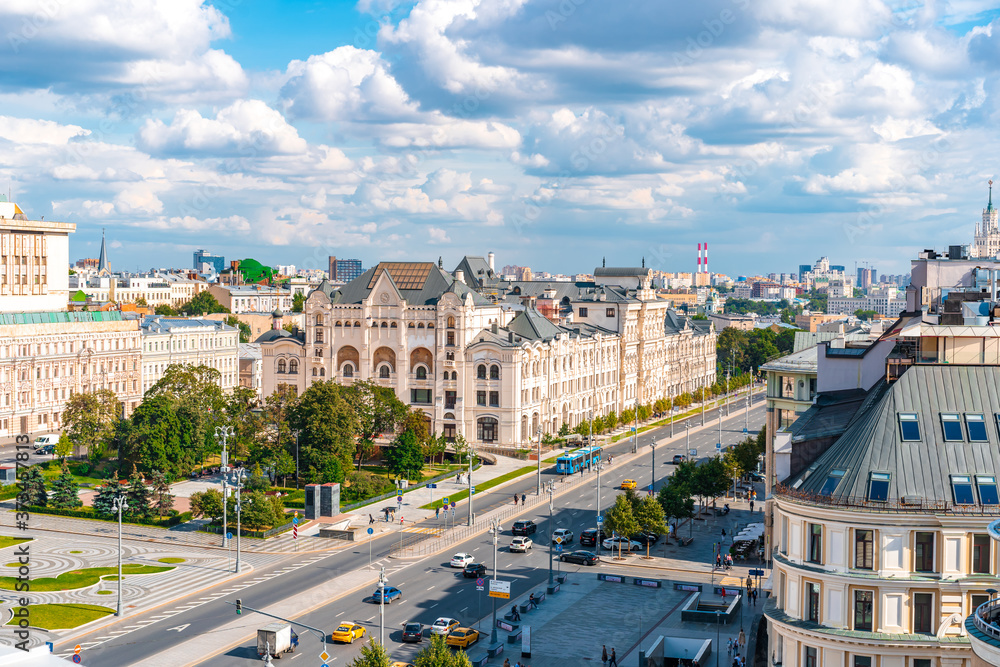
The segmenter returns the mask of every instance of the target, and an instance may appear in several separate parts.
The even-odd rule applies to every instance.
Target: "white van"
[[[38,449],[46,445],[57,445],[60,435],[55,433],[41,434],[35,439],[33,445],[34,449]]]

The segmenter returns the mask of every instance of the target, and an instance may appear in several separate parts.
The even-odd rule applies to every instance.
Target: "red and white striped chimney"
[[[707,274],[709,272],[708,265],[708,246],[707,241],[704,245],[704,253],[703,272]]]
[[[698,242],[697,268],[696,273],[700,273],[701,271],[702,244]]]

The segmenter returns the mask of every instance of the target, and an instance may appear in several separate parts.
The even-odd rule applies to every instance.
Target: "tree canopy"
[[[101,389],[93,392],[74,393],[67,401],[62,417],[65,432],[74,445],[99,459],[105,455],[107,446],[113,436],[116,423],[121,415],[122,404],[111,390]]]
[[[216,297],[206,290],[200,292],[189,301],[180,306],[180,311],[189,315],[200,315],[218,313],[230,313],[229,309],[221,305],[216,298]]]

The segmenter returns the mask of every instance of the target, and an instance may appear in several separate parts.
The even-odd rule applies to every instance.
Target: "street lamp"
[[[241,469],[239,473],[233,472],[232,483],[236,492],[236,498],[235,507],[237,514],[237,548],[235,572],[239,574],[241,570],[241,528],[242,492],[246,471]]]
[[[537,482],[536,495],[541,495],[541,452],[540,447],[542,430],[540,425],[536,428],[537,444]]]
[[[554,525],[553,520],[553,503],[554,483],[550,480],[547,484],[547,491],[549,495],[549,522],[550,532]],[[550,591],[554,585],[553,574],[553,541],[550,533],[548,541],[549,541],[549,579],[548,584]]]
[[[716,663],[716,667],[719,667],[719,663],[721,650],[721,611],[716,610],[716,614],[717,634],[717,648],[716,657],[717,655]]]
[[[380,605],[380,645],[384,648],[384,611],[385,599],[384,597],[385,585],[387,581],[385,574],[385,568],[383,565],[380,570],[378,585]]]
[[[651,481],[650,490],[655,492],[655,451],[656,443],[654,439],[651,443]]]
[[[493,575],[493,581],[497,580],[498,560],[497,554],[498,548],[498,538],[502,528],[499,519],[494,518],[490,520],[491,524],[489,531],[493,539],[494,560]],[[490,644],[494,645],[498,642],[497,631],[496,608],[496,597],[492,597],[492,627]]]
[[[690,423],[686,421],[685,425],[686,431],[686,450],[687,448],[686,456],[690,458]]]
[[[224,516],[223,537],[223,547],[229,547],[228,538],[227,509],[226,503],[227,499],[227,488],[226,471],[228,467],[228,462],[227,439],[235,434],[232,426],[219,426],[215,428],[215,436],[217,440],[221,439],[222,443],[222,449],[221,464],[223,471],[223,512]]]
[[[114,498],[112,506],[117,513],[118,517],[118,577],[117,582],[118,586],[117,597],[117,606],[115,616],[120,618],[122,611],[122,589],[123,585],[122,568],[122,511],[128,509],[127,501],[124,495],[120,494]]]
[[[468,491],[468,526],[473,526],[473,489],[471,476],[473,469],[473,465],[474,447],[470,446],[469,453]]]
[[[597,523],[596,527],[597,531],[595,541],[597,555],[599,556],[601,546],[600,541],[602,521],[601,516],[601,470],[603,466],[603,451],[601,457],[597,463],[597,484],[596,517]],[[590,445],[593,449],[593,410],[589,411],[590,427]]]

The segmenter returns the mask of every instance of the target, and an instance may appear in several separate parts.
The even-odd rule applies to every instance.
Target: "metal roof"
[[[54,312],[4,313],[0,314],[0,325],[20,325],[58,323],[87,322],[100,322],[123,321],[123,314],[119,311],[83,311],[69,312],[59,311]]]
[[[470,294],[476,306],[489,305],[490,301],[466,285],[457,281],[454,276],[432,263],[414,262],[399,262],[395,263],[381,263],[369,269],[362,275],[336,290],[332,290],[328,282],[321,284],[320,289],[329,295],[333,303],[360,304],[369,297],[380,274],[385,273],[401,296],[409,305],[436,305],[444,293],[453,292],[463,300]]]

